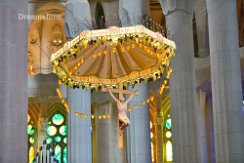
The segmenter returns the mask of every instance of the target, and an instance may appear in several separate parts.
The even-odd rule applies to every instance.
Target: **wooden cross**
[[[133,94],[138,95],[141,93],[139,91],[125,90],[123,88],[123,83],[119,83],[119,89],[106,89],[104,88],[100,91],[104,92],[111,91],[109,92],[115,93],[119,93],[119,100],[121,100],[124,94],[131,94],[129,95]],[[118,123],[118,146],[119,148],[123,148],[123,134],[120,133],[120,129],[119,122]]]
[[[141,93],[138,91],[128,90],[124,90],[123,87],[123,83],[119,83],[119,89],[112,89],[108,88],[110,89],[102,88],[101,92],[102,91],[103,92],[107,92],[107,90],[108,90],[113,93],[118,93],[119,95],[119,99],[121,99],[122,98],[124,94],[131,94],[129,95],[133,94],[138,95]]]

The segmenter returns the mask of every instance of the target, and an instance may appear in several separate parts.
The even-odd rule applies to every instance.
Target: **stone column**
[[[197,94],[198,94],[198,104],[197,113],[198,125],[199,131],[198,135],[200,139],[198,140],[200,140],[199,144],[200,148],[200,158],[202,161],[203,162],[209,162],[208,160],[208,158],[209,160],[207,151],[206,134],[205,115],[206,97],[206,92],[205,92],[200,89]]]
[[[196,28],[197,32],[197,38],[198,52],[198,56],[202,58],[207,57],[209,54],[209,41],[208,24],[208,15],[206,9],[206,0],[196,0],[196,3],[194,11],[195,15]]]
[[[97,148],[96,155],[96,163],[121,163],[122,161],[120,154],[119,156],[119,151],[118,147],[117,138],[118,131],[117,130],[117,111],[115,105],[112,101],[105,101],[107,102],[99,103],[99,105],[96,105],[95,115],[96,119],[95,118],[96,130],[96,150]],[[104,117],[99,118],[99,115],[106,115],[109,114],[111,118],[102,118]]]
[[[170,98],[171,106],[172,128],[173,158],[175,163],[192,163],[201,162],[199,155],[199,147],[197,138],[196,107],[196,90],[195,81],[194,60],[193,39],[192,24],[192,20],[193,6],[194,0],[174,0],[170,1],[166,0],[160,0],[161,4],[163,8],[164,13],[166,17],[166,25],[173,40],[176,44],[176,56],[172,60],[171,66],[173,70],[170,80]]]
[[[120,24],[118,15],[119,1],[107,1],[109,2],[104,1],[106,2],[102,2],[103,9],[105,17],[105,25],[107,28],[111,26],[119,26]]]
[[[148,163],[152,162],[151,155],[151,150],[150,129],[150,117],[149,108],[148,104],[144,105],[140,103],[148,98],[148,95],[147,84],[142,82],[141,87],[135,86],[134,90],[136,90],[140,91],[140,95],[139,96],[135,96],[131,101],[129,105],[132,108],[131,112],[129,113],[129,117],[131,122],[130,126],[127,129],[127,163]],[[138,104],[138,109],[133,109],[134,108],[134,104]]]
[[[140,88],[139,86],[134,87],[140,91],[140,96],[136,97],[130,102],[130,107],[133,108],[133,104],[137,103],[139,106],[139,110],[134,110],[129,114],[131,122],[131,125],[127,129],[127,144],[126,142],[127,148],[127,163],[148,163],[152,162],[151,156],[150,123],[150,119],[149,108],[148,104],[144,105],[141,105],[141,102],[147,99],[148,95],[147,88],[147,84],[143,83]],[[123,26],[127,26],[141,24],[144,15],[150,15],[149,4],[149,0],[119,0],[119,15],[122,25]]]
[[[91,121],[90,117],[91,109],[91,95],[90,90],[84,91],[86,90],[74,89],[76,90],[69,88],[68,93],[68,101],[70,109],[70,111],[68,114],[68,162],[71,163],[91,163],[92,161],[91,139]],[[76,116],[74,112],[84,113],[88,115],[88,117],[86,118],[80,118],[80,116]]]
[[[76,90],[68,89],[68,101],[70,108],[70,113],[68,113],[68,161],[71,163],[92,163],[91,137],[91,121],[90,117],[91,109],[91,95],[90,90],[86,91],[82,90]],[[79,33],[85,30],[92,28],[91,24],[91,15],[89,2],[86,0],[68,0],[65,5],[66,9],[65,16],[65,31],[67,40],[69,41],[76,37]],[[84,113],[88,114],[88,118],[80,118],[75,116],[75,112]]]
[[[79,33],[85,30],[90,29],[92,28],[92,24],[90,6],[88,0],[68,0],[66,4],[65,5],[66,10],[65,11],[65,29],[66,39],[69,41],[79,35]]]
[[[209,22],[210,49],[211,67],[211,77],[212,85],[213,105],[214,131],[216,158],[216,163],[233,162],[233,163],[240,162],[244,162],[244,112],[242,108],[242,89],[241,80],[240,63],[238,39],[238,34],[236,8],[236,1],[224,0],[207,0],[207,6]]]
[[[27,163],[27,105],[28,101],[27,96],[27,46],[28,20],[18,19],[18,15],[21,14],[26,15],[28,10],[27,7],[27,0],[20,1],[16,0],[1,0],[0,3],[0,39],[1,37],[0,46],[0,111],[1,109],[0,118],[0,162],[3,163],[15,162],[22,163]]]
[[[128,0],[119,0],[119,16],[123,27],[124,26],[128,26],[133,25],[142,24],[142,20],[145,15],[149,16],[150,15],[149,4],[149,0],[132,0],[134,1]]]
[[[162,107],[162,96],[161,96],[157,94],[156,93],[156,97],[154,98],[156,109],[156,116],[154,124],[155,124],[156,130],[156,136],[155,134],[156,140],[156,163],[162,163],[163,161],[163,134],[162,136],[163,132],[163,123],[162,118],[160,114]]]

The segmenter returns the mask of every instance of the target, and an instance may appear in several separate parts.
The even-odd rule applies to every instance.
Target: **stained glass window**
[[[55,149],[55,153],[54,151],[56,159],[60,161],[61,159],[61,147],[58,145],[56,145]]]
[[[153,128],[153,124],[150,120],[150,131],[151,145],[151,153],[152,161],[153,163],[155,161],[154,154],[155,156],[154,149],[155,148],[153,143],[154,141]]]
[[[33,135],[35,131],[34,130],[33,126],[30,124],[27,126],[27,134],[31,136],[32,135]]]
[[[28,113],[28,117],[27,115],[28,119],[27,120],[28,124],[27,127],[28,143],[28,149],[29,153],[28,160],[29,163],[33,163],[32,162],[35,156],[34,144],[35,142],[36,129],[34,124],[32,120],[32,118]]]
[[[171,118],[169,113],[166,117],[166,118],[164,126],[164,143],[166,151],[165,153],[166,157],[166,161],[168,162],[172,162],[173,161],[173,157],[172,142],[172,133]]]
[[[29,149],[29,163],[32,163],[33,158],[34,160],[35,155],[34,148],[31,146]]]
[[[50,136],[54,136],[57,132],[57,131],[56,127],[52,126],[49,126],[47,130],[47,134]]]
[[[56,125],[61,125],[64,121],[64,117],[60,114],[55,114],[52,118],[52,122]]]
[[[169,129],[171,129],[171,119],[170,118],[166,120],[166,127]]]
[[[166,146],[166,161],[173,161],[173,156],[172,149],[172,145],[171,141],[167,141]]]
[[[67,126],[61,126],[59,130],[60,134],[64,136],[68,135],[67,134]]]
[[[171,138],[172,134],[170,131],[167,131],[166,133],[166,137],[169,138]]]
[[[50,144],[51,148],[55,155],[55,157],[59,162],[60,163],[67,163],[67,131],[66,120],[65,116],[59,113],[57,113],[50,117],[49,121],[49,125],[46,132],[47,134],[47,143]]]

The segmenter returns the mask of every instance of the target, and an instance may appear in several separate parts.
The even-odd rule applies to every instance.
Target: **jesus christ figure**
[[[126,114],[127,110],[127,104],[131,101],[134,96],[134,94],[131,95],[127,101],[124,100],[126,99],[122,96],[119,100],[114,96],[112,92],[108,90],[108,91],[113,99],[117,102],[118,111],[119,127],[121,131],[122,132],[130,123],[130,121]]]

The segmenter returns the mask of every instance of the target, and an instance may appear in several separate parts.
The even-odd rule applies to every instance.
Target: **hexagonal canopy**
[[[176,47],[174,42],[164,37],[159,33],[154,32],[141,25],[136,26],[126,27],[111,27],[107,29],[95,30],[90,30],[82,32],[76,38],[71,41],[66,43],[62,48],[51,56],[51,61],[53,65],[53,72],[57,74],[60,77],[61,81],[74,88],[86,87],[111,86],[116,86],[120,83],[128,84],[140,82],[140,81],[162,76],[164,73],[165,68],[169,67],[171,58],[175,55],[175,51]]]

